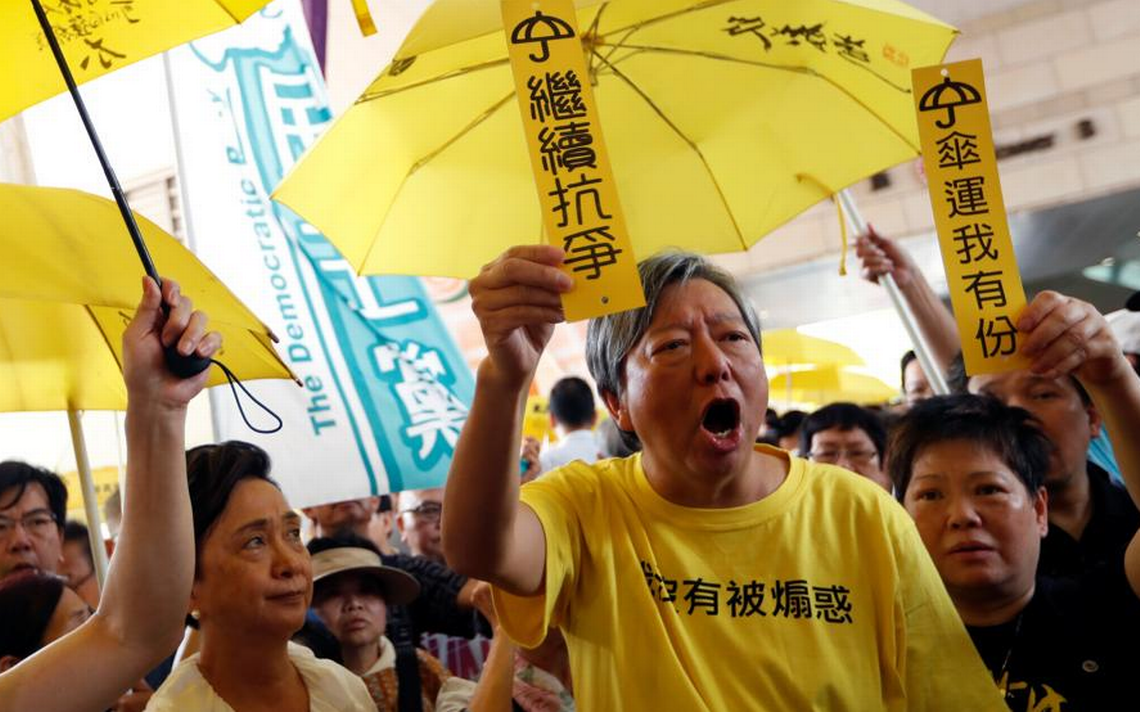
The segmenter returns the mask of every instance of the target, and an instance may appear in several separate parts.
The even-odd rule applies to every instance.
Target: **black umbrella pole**
[[[110,188],[147,275],[161,286],[161,280],[127,200],[115,173],[106,155],[65,58],[39,0],[31,0],[35,13],[73,100],[105,175]]]
[[[162,282],[128,202],[115,173],[106,155],[65,58],[39,0],[31,0],[35,13],[94,149],[116,202],[146,273],[161,287]],[[210,359],[181,355],[173,344],[165,349],[165,361],[170,371],[180,377],[187,378],[202,372],[210,366]],[[164,313],[169,307],[163,302]]]

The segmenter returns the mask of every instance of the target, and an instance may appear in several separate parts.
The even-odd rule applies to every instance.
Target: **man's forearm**
[[[449,474],[444,506],[443,541],[449,564],[460,573],[480,579],[491,579],[508,550],[518,505],[519,479],[518,453],[520,448],[521,426],[527,390],[525,385],[506,382],[495,375],[486,360],[478,369],[474,400],[456,449]]]
[[[1082,382],[1097,408],[1110,435],[1114,436],[1113,449],[1122,477],[1134,503],[1140,508],[1140,441],[1133,435],[1140,432],[1140,379],[1131,368],[1122,367],[1120,377],[1107,384],[1093,385]]]

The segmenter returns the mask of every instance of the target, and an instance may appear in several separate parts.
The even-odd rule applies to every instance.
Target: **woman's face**
[[[287,639],[302,626],[312,597],[312,575],[309,555],[302,542],[300,516],[291,510],[282,493],[265,480],[251,478],[242,481],[235,487],[225,508],[206,536],[202,546],[191,597],[192,610],[197,610],[204,637],[214,628],[255,636]]]
[[[60,599],[45,629],[41,645],[45,646],[78,628],[89,619],[93,612],[90,606],[76,593],[71,589],[64,586]]]

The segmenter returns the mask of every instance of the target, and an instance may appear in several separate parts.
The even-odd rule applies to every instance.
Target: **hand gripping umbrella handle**
[[[161,287],[162,282],[116,175],[104,151],[60,46],[39,0],[30,0],[40,25],[72,98],[104,172],[112,194],[116,202],[146,273]],[[194,356],[183,356],[173,345],[165,349],[165,362],[172,373],[182,378],[189,378],[210,367],[211,360]],[[163,306],[164,313],[169,312],[165,302]]]
[[[187,356],[180,353],[176,350],[176,343],[164,348],[165,361],[168,369],[175,375],[181,378],[190,378],[209,368],[212,363],[211,359],[193,355]]]

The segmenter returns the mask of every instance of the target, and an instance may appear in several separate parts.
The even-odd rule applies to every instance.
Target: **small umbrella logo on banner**
[[[939,118],[935,122],[936,126],[944,129],[953,127],[956,121],[955,108],[976,104],[982,101],[978,91],[973,87],[963,82],[953,81],[948,74],[942,83],[935,86],[924,93],[920,99],[919,108],[921,112],[943,110],[947,113],[945,120]],[[956,96],[947,96],[949,93]]]
[[[556,17],[545,15],[540,11],[536,11],[534,17],[524,20],[514,27],[511,37],[511,44],[541,43],[541,55],[530,54],[529,58],[535,62],[545,62],[550,56],[548,43],[553,40],[568,39],[575,37],[574,29],[566,22]]]

